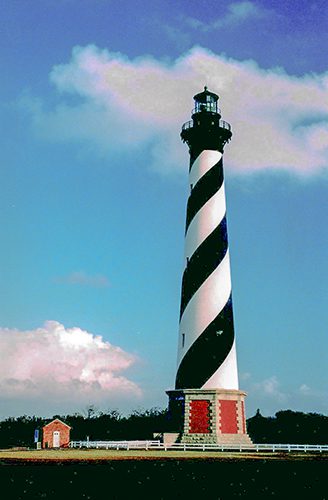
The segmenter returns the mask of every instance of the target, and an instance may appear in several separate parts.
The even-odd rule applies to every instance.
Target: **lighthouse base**
[[[252,441],[247,434],[246,428],[245,409],[245,401],[246,393],[238,390],[214,389],[183,389],[167,391],[169,398],[169,413],[172,425],[179,434],[178,441],[184,443],[207,443],[245,445],[252,445]]]

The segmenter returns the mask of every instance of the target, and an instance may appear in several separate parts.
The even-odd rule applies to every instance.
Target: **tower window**
[[[182,337],[182,349],[184,347],[185,343],[185,335],[183,332]]]

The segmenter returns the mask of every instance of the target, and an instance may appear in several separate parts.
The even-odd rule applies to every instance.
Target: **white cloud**
[[[246,378],[243,379],[242,388],[246,390],[248,394],[247,403],[247,413],[249,417],[254,414],[256,409],[260,408],[262,414],[269,415],[274,415],[277,411],[291,409],[295,411],[312,412],[320,412],[326,414],[328,410],[328,391],[314,390],[307,384],[303,383],[297,387],[287,386],[283,387],[280,382],[277,376],[273,375],[261,381],[255,381],[252,377],[252,375],[248,373]]]
[[[245,173],[269,169],[281,169],[308,175],[317,173],[328,166],[328,73],[306,75],[302,77],[289,76],[280,68],[263,70],[253,61],[237,61],[197,47],[171,63],[160,61],[150,57],[141,57],[131,60],[121,54],[100,50],[94,46],[74,48],[71,62],[53,67],[51,78],[59,93],[59,104],[50,111],[38,100],[25,100],[24,106],[29,109],[35,128],[41,136],[52,140],[79,141],[79,146],[89,144],[96,151],[109,156],[115,151],[123,155],[126,150],[136,150],[144,148],[149,156],[149,161],[144,163],[162,172],[186,172],[187,152],[179,137],[181,124],[188,119],[188,113],[192,106],[191,97],[206,85],[222,97],[223,118],[232,123],[233,137],[231,142],[226,148],[226,164],[234,173]],[[71,94],[74,98],[73,104],[70,99]]]
[[[305,384],[302,384],[299,388],[299,392],[302,394],[307,395],[307,394],[311,394],[311,390],[309,386]]]
[[[251,374],[248,372],[243,372],[239,374],[239,379],[242,381],[246,381],[250,379],[251,378]]]
[[[70,273],[66,276],[58,277],[55,279],[56,283],[65,284],[80,285],[98,288],[107,287],[109,286],[109,281],[107,277],[103,275],[99,274],[91,275],[83,271],[78,271]]]
[[[236,21],[242,21],[251,17],[256,17],[260,16],[262,11],[262,7],[260,7],[253,2],[249,1],[240,1],[242,2],[237,2],[229,4],[228,9],[228,14],[231,20]]]
[[[39,407],[52,409],[57,414],[66,406],[77,409],[84,405],[91,403],[114,404],[121,401],[132,400],[136,402],[143,392],[138,385],[122,374],[126,370],[135,364],[137,360],[135,356],[106,341],[100,336],[94,335],[77,327],[67,328],[55,321],[47,321],[43,326],[34,330],[24,331],[14,329],[0,328],[0,348],[1,354],[0,375],[0,400],[11,401],[11,409],[6,412],[14,413],[16,402],[22,407],[22,401],[26,402],[28,408],[33,404],[36,412]]]
[[[308,385],[304,383],[303,382],[298,389],[297,394],[301,396],[304,400],[308,402],[308,404],[313,404],[312,411],[316,411],[315,410],[316,405],[315,402],[320,401],[325,403],[325,410],[323,411],[327,412],[328,410],[328,391],[326,390],[321,390],[317,388],[314,389]]]
[[[283,402],[287,401],[287,394],[281,391],[279,382],[276,376],[272,376],[264,380],[253,385],[253,389],[258,393],[262,393],[262,395],[272,398],[278,402]]]
[[[226,13],[218,18],[207,23],[195,18],[187,18],[186,21],[191,28],[198,29],[204,32],[207,32],[217,30],[226,27],[238,26],[245,21],[263,18],[264,16],[268,15],[269,11],[251,1],[241,1],[229,4],[227,7]],[[270,10],[271,16],[273,14]]]

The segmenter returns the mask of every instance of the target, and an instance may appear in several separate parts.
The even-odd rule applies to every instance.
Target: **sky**
[[[0,4],[1,121],[0,200],[1,245],[0,250],[0,418],[25,414],[47,416],[83,411],[91,404],[100,410],[118,409],[122,414],[138,408],[167,407],[166,390],[173,389],[175,381],[189,155],[179,136],[182,124],[190,119],[194,95],[206,85],[219,95],[223,118],[232,125],[233,137],[224,154],[229,239],[240,388],[248,393],[246,405],[248,418],[259,408],[265,416],[285,409],[328,414],[327,364],[328,238],[328,70],[326,57],[328,5],[323,1],[133,0],[3,0]]]

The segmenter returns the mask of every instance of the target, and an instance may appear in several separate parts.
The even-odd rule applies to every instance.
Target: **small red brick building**
[[[52,421],[44,426],[42,430],[43,431],[42,448],[53,448],[68,447],[70,440],[70,433],[71,427],[57,418]]]

